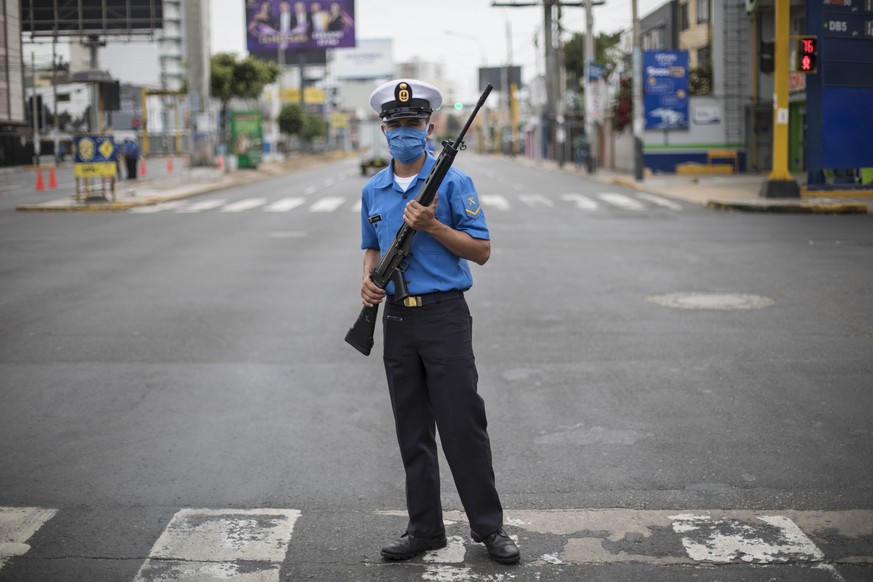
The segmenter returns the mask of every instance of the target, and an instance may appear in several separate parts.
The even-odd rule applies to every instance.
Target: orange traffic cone
[[[146,163],[144,158],[140,158],[140,164],[139,175],[144,178],[147,174],[146,165]]]
[[[224,163],[223,156],[218,156],[217,161],[217,166],[219,170],[224,170]]]
[[[53,165],[50,169],[49,188],[51,189],[55,189],[57,188],[57,184],[55,168]]]
[[[45,190],[44,180],[42,172],[41,167],[37,167],[37,178],[36,191],[41,191]]]
[[[167,172],[172,174],[173,170],[173,160],[172,156],[171,156],[167,158]]]

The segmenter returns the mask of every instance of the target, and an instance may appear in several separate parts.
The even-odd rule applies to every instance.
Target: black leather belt
[[[414,296],[409,296],[401,301],[396,301],[393,295],[389,295],[387,299],[393,304],[408,307],[422,307],[428,305],[436,304],[451,300],[460,299],[464,298],[463,291],[453,290],[452,291],[438,292]]]

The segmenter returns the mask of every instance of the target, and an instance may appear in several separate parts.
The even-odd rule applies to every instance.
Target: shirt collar
[[[394,184],[394,161],[392,158],[387,169],[374,177],[374,185],[381,189],[392,188]],[[410,186],[410,189],[418,179],[423,177],[426,178],[437,160],[428,152],[426,152],[424,163],[415,180]]]

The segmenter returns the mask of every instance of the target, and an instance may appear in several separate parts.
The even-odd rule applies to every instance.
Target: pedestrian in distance
[[[139,149],[135,141],[128,138],[125,142],[123,149],[127,172],[127,179],[133,180],[137,180],[137,166],[139,155]]]
[[[429,207],[413,200],[437,160],[426,152],[426,142],[435,127],[430,121],[431,113],[441,105],[442,97],[437,87],[415,80],[384,83],[371,94],[370,105],[379,115],[392,159],[388,166],[370,179],[363,188],[361,209],[363,262],[362,303],[369,308],[385,301],[383,316],[383,358],[399,447],[405,473],[408,522],[404,535],[382,547],[381,555],[388,560],[403,560],[447,545],[442,512],[436,430],[469,522],[473,541],[484,543],[491,558],[505,565],[519,561],[518,547],[503,529],[503,511],[495,483],[484,401],[477,391],[478,375],[472,347],[472,322],[464,294],[473,284],[468,260],[483,266],[491,255],[490,235],[473,181],[461,171],[450,167]],[[396,302],[392,281],[382,290],[369,278],[404,222],[417,232],[405,274],[410,297]]]

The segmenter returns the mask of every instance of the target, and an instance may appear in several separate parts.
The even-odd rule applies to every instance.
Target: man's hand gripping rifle
[[[398,230],[391,245],[378,266],[370,274],[371,279],[379,288],[384,289],[390,281],[394,281],[394,301],[401,301],[407,298],[409,294],[404,274],[408,261],[412,254],[411,248],[415,230],[405,223]],[[429,206],[433,200],[439,187],[452,164],[458,152],[466,147],[463,141],[465,135],[492,89],[490,83],[480,97],[473,111],[463,127],[456,140],[446,140],[442,142],[443,149],[421,188],[416,200],[423,206]],[[346,334],[345,341],[365,355],[369,355],[374,342],[374,335],[379,305],[363,307],[355,323]]]

